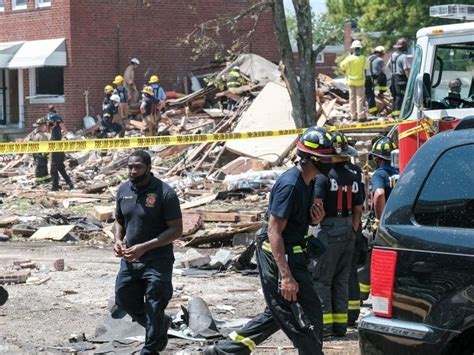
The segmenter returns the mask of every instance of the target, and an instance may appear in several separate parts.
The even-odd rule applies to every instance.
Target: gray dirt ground
[[[30,259],[40,266],[39,275],[52,277],[46,283],[39,285],[6,285],[11,298],[0,310],[0,353],[10,354],[25,353],[60,353],[54,347],[65,345],[73,334],[92,336],[97,323],[106,312],[107,302],[113,294],[115,276],[118,269],[118,259],[114,257],[111,246],[102,249],[83,245],[62,243],[5,242],[0,244],[0,270],[10,267],[15,259]],[[209,305],[211,311],[215,317],[228,319],[252,317],[264,309],[263,297],[257,291],[260,287],[258,277],[245,276],[235,273],[221,273],[211,278],[197,278],[175,275],[173,283],[175,291],[167,312],[175,315],[181,304],[186,305],[190,296],[201,296]],[[344,338],[324,340],[324,354],[358,354],[357,332],[353,330]],[[259,347],[256,353],[287,354],[297,354],[283,332],[278,332]],[[201,345],[180,339],[170,339],[168,347],[164,354],[173,354],[183,351],[196,354]],[[47,272],[57,257],[65,260],[66,270],[62,272]],[[235,312],[217,310],[217,305],[234,306]]]

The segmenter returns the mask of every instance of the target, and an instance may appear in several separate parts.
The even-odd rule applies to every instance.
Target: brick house
[[[137,85],[140,89],[151,74],[159,74],[164,89],[184,92],[187,87],[188,73],[197,68],[209,65],[212,58],[202,58],[195,62],[191,59],[191,47],[177,46],[178,40],[193,29],[194,25],[219,16],[237,14],[251,5],[254,0],[88,0],[0,0],[0,103],[0,130],[14,127],[30,130],[33,122],[46,113],[48,104],[54,104],[59,112],[65,117],[68,128],[80,128],[86,112],[84,91],[89,91],[89,104],[92,116],[100,113],[104,86],[112,82],[115,75],[123,73],[131,58],[138,57],[141,63],[135,71]],[[250,44],[250,51],[273,61],[279,61],[279,56],[273,29],[273,20],[270,12],[265,12],[260,17]],[[254,25],[249,21],[238,24],[237,33],[245,33]],[[223,42],[229,42],[230,35],[222,32]]]

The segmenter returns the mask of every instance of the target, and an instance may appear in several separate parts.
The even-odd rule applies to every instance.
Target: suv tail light
[[[392,318],[392,307],[393,291],[397,258],[397,253],[391,250],[373,249],[372,251],[371,264],[371,291],[373,303],[373,311],[375,315],[383,317]]]

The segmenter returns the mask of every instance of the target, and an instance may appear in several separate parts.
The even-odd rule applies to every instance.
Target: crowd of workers
[[[400,38],[393,47],[395,49],[391,54],[387,63],[384,62],[385,50],[384,46],[378,46],[374,49],[372,54],[367,58],[362,54],[362,43],[358,40],[354,40],[351,45],[351,54],[341,62],[340,67],[344,73],[349,90],[349,96],[351,115],[352,121],[365,121],[367,118],[367,113],[375,117],[378,113],[378,109],[376,99],[376,92],[379,97],[383,98],[384,94],[388,89],[387,82],[387,73],[391,73],[390,90],[393,100],[393,106],[392,117],[397,118],[400,116],[400,112],[407,83],[410,72],[411,64],[408,58],[408,41],[404,38]],[[368,108],[366,110],[366,101]]]
[[[371,286],[367,280],[371,241],[386,202],[393,186],[393,176],[398,172],[390,164],[390,152],[397,147],[391,138],[383,137],[374,142],[370,155],[377,161],[377,168],[371,179],[371,225],[362,227],[362,208],[366,195],[361,169],[350,161],[357,153],[341,132],[330,132],[320,127],[310,127],[297,140],[295,165],[280,176],[272,188],[263,225],[256,235],[256,256],[266,307],[263,311],[238,331],[233,332],[225,339],[203,349],[203,354],[250,354],[263,341],[281,328],[301,354],[322,354],[323,338],[329,336],[345,336],[348,326],[353,326],[358,318],[361,301]],[[170,319],[164,312],[172,294],[173,243],[182,233],[182,217],[178,198],[173,190],[151,172],[151,158],[147,152],[139,150],[131,154],[128,160],[129,180],[120,186],[117,193],[114,255],[122,259],[116,283],[116,305],[113,316],[128,314],[146,329],[145,343],[141,354],[153,354],[165,349]]]

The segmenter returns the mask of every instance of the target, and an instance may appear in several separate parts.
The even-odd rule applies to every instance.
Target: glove
[[[315,237],[314,235],[311,235],[307,237],[307,245],[308,253],[311,258],[316,258],[324,254],[327,248],[325,244],[321,241],[321,239]]]

